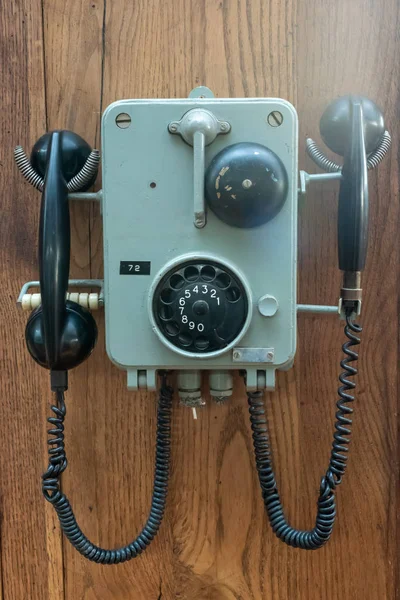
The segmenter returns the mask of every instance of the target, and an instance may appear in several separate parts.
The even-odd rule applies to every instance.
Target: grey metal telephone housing
[[[156,100],[124,100],[113,103],[105,111],[102,121],[102,169],[104,240],[104,300],[106,316],[106,343],[108,356],[119,367],[127,370],[129,388],[156,388],[156,372],[161,368],[181,371],[206,370],[217,373],[240,369],[246,371],[248,388],[274,388],[275,369],[288,369],[292,364],[296,348],[296,245],[298,178],[298,123],[296,111],[290,103],[280,99],[218,99],[206,88],[198,88],[186,99]],[[230,226],[208,209],[204,226],[195,226],[200,211],[193,202],[204,179],[204,170],[225,147],[244,142],[264,145],[278,156],[287,174],[287,194],[281,210],[267,222],[252,228]],[[195,263],[218,264],[237,277],[247,301],[245,319],[235,338],[218,350],[203,350],[204,340],[200,316],[196,319],[185,316],[185,309],[178,311],[180,331],[178,332],[175,315],[169,330],[160,329],[155,314],[154,295],[160,281],[174,268]],[[228,132],[223,131],[207,146],[194,140],[192,145],[173,131],[175,124],[193,109],[208,111]],[[198,300],[206,299],[210,306],[221,293],[212,270],[207,274],[207,269],[193,282],[180,280],[178,286],[197,282]],[[185,342],[185,331],[181,330],[185,317],[188,333],[194,322],[197,337],[188,349],[175,346],[173,338],[180,335]],[[175,303],[186,295],[172,288]],[[208,126],[200,122],[191,126],[201,131]],[[243,191],[251,179],[243,174]],[[223,173],[219,181],[222,190],[225,186]]]

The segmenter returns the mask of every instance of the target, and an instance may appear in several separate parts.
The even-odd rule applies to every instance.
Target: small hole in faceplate
[[[173,321],[171,322],[170,322],[165,325],[165,329],[168,335],[172,336],[176,336],[179,332],[179,326],[177,322]]]
[[[160,295],[162,303],[167,304],[167,305],[172,303],[175,297],[175,291],[169,288],[166,288],[162,290]]]
[[[150,188],[154,189],[155,187],[156,189],[156,181],[155,183],[154,181],[150,183]]]
[[[221,289],[225,289],[228,288],[231,282],[231,279],[227,273],[221,272],[217,277],[215,281],[215,282]]]
[[[233,286],[226,291],[226,297],[228,301],[229,302],[233,303],[239,300],[241,296],[241,293],[238,287],[234,286]]]
[[[202,267],[201,272],[200,274],[202,279],[206,281],[213,281],[216,275],[216,272],[214,268],[210,265],[204,265],[206,266]]]
[[[172,275],[169,281],[170,286],[174,289],[177,290],[181,289],[184,286],[185,282],[184,278],[180,275],[179,274],[176,274]]]
[[[207,349],[209,345],[209,341],[207,338],[203,337],[197,337],[197,338],[195,341],[195,345],[196,349],[201,350],[203,351]]]
[[[196,282],[199,276],[199,272],[196,266],[192,265],[190,265],[185,269],[184,274],[185,279],[189,282]]]
[[[161,305],[159,309],[159,315],[162,320],[167,321],[173,317],[173,310],[171,306],[169,305]]]
[[[182,346],[186,346],[187,347],[191,345],[192,341],[192,340],[191,336],[185,333],[181,333],[178,338],[179,341]]]

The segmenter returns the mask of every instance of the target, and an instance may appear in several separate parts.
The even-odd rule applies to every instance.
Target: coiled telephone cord
[[[103,564],[115,564],[124,562],[136,557],[145,550],[155,536],[161,524],[165,508],[169,475],[171,430],[171,411],[173,391],[166,383],[164,378],[159,397],[157,416],[157,427],[155,469],[153,494],[149,516],[141,533],[129,544],[121,548],[109,550],[103,549],[93,544],[84,534],[78,525],[71,506],[67,497],[60,489],[60,476],[67,466],[67,461],[64,444],[64,421],[66,409],[63,391],[56,391],[57,405],[51,407],[55,416],[49,417],[48,422],[53,426],[48,431],[49,437],[49,467],[42,477],[42,489],[44,497],[53,505],[56,511],[63,531],[71,543],[83,556],[92,561]]]
[[[351,348],[360,343],[360,338],[356,335],[362,331],[362,327],[353,322],[348,313],[344,332],[348,339],[342,346],[345,357],[340,364],[343,371],[339,377],[341,385],[338,390],[339,398],[337,405],[336,420],[329,466],[325,474],[322,478],[317,506],[317,512],[315,526],[310,530],[299,530],[290,526],[286,520],[276,483],[273,467],[266,419],[262,396],[262,392],[248,392],[248,401],[257,469],[264,502],[270,524],[276,536],[290,546],[310,550],[317,549],[323,546],[330,538],[333,528],[336,515],[335,489],[341,482],[346,469],[351,431],[353,408],[348,405],[354,401],[354,396],[348,393],[355,388],[355,382],[347,378],[357,374],[357,368],[349,364],[358,360],[358,353]]]

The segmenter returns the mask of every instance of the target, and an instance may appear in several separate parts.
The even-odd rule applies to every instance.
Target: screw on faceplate
[[[128,128],[130,126],[131,122],[131,116],[126,113],[121,113],[116,116],[116,117],[115,121],[118,127],[122,129]]]
[[[227,132],[229,128],[229,124],[226,122],[222,122],[220,125],[220,131],[225,132],[226,130]]]
[[[252,187],[253,183],[250,179],[244,179],[242,182],[242,187],[245,189],[250,189]]]
[[[281,112],[277,111],[273,111],[268,115],[267,120],[268,124],[272,126],[273,127],[277,127],[283,124],[283,116]]]
[[[271,360],[275,357],[274,356],[273,352],[269,351],[268,353],[267,351],[267,359]]]
[[[234,351],[233,354],[233,358],[236,359],[240,359],[241,357],[241,353],[238,351]]]
[[[170,123],[168,128],[171,133],[176,133],[178,129],[178,125],[175,123]]]

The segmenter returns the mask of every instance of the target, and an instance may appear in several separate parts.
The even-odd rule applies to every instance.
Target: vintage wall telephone
[[[180,401],[194,410],[201,405],[201,377],[207,370],[211,395],[219,402],[232,395],[234,369],[245,377],[257,468],[267,514],[275,535],[295,548],[317,549],[328,541],[335,521],[335,490],[346,470],[351,421],[354,382],[348,377],[355,375],[360,326],[353,321],[361,308],[360,272],[364,269],[367,249],[368,209],[368,169],[376,167],[391,145],[380,110],[368,99],[351,95],[337,99],[325,110],[320,123],[321,136],[332,152],[344,157],[342,166],[328,159],[312,140],[307,140],[308,154],[325,173],[310,175],[301,170],[298,189],[297,116],[293,107],[282,99],[216,99],[208,88],[198,87],[186,99],[118,101],[108,107],[102,118],[102,191],[86,193],[96,178],[99,156],[80,136],[68,131],[54,131],[37,140],[29,160],[20,146],[15,149],[16,163],[27,180],[42,192],[39,235],[39,282],[25,283],[18,300],[24,308],[33,309],[26,326],[26,346],[36,362],[50,370],[51,388],[57,397],[49,432],[49,466],[43,477],[43,494],[57,512],[64,534],[83,556],[99,563],[120,563],[135,557],[149,545],[159,528],[165,507],[169,469],[172,390],[167,383],[168,372],[176,369]],[[96,342],[97,328],[90,311],[105,303],[107,353],[114,363],[127,371],[128,388],[155,390],[160,376],[154,488],[150,514],[141,534],[126,547],[104,551],[90,542],[79,528],[66,495],[60,490],[60,477],[67,465],[64,443],[65,392],[68,386],[67,373],[90,355]],[[291,368],[295,355],[297,312],[337,313],[344,321],[346,338],[330,464],[321,482],[315,526],[307,532],[294,529],[286,521],[274,477],[262,398],[264,389],[274,390],[276,371]],[[344,272],[339,307],[296,304],[297,201],[312,181],[340,180],[338,219],[339,269]],[[104,280],[69,280],[70,240],[69,199],[99,200],[104,222]],[[100,288],[97,293],[68,292],[68,286]],[[33,286],[40,287],[40,294],[28,293]]]

